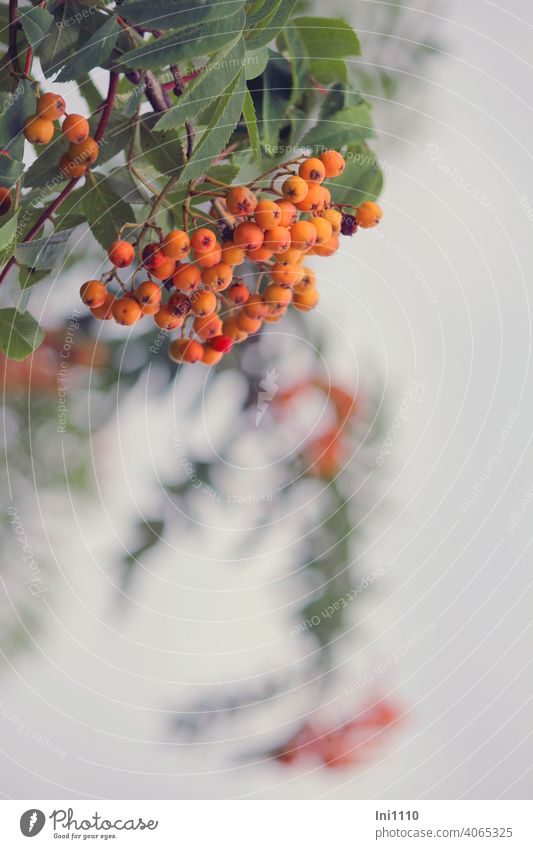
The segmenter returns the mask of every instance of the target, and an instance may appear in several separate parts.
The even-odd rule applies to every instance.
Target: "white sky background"
[[[192,689],[179,683],[250,679],[298,656],[299,646],[288,638],[286,622],[265,614],[277,601],[270,592],[245,588],[276,576],[277,562],[256,563],[248,570],[227,569],[220,598],[221,568],[191,557],[180,561],[176,588],[176,560],[161,553],[144,564],[153,571],[136,584],[137,600],[119,619],[114,610],[107,565],[116,544],[102,512],[75,501],[58,528],[58,498],[40,504],[59,566],[44,632],[33,652],[18,658],[4,676],[1,701],[11,714],[67,752],[64,758],[51,754],[0,716],[2,792],[11,797],[357,797],[531,797],[531,731],[531,506],[513,534],[505,526],[533,483],[531,469],[530,262],[533,221],[527,221],[519,199],[525,193],[533,206],[531,119],[533,8],[524,0],[498,5],[476,0],[446,4],[448,22],[433,21],[449,55],[431,66],[417,97],[394,107],[398,129],[388,116],[385,130],[400,135],[395,145],[383,148],[388,167],[382,228],[343,241],[342,252],[323,267],[321,309],[344,329],[357,350],[359,374],[369,370],[383,377],[391,420],[414,379],[425,383],[425,394],[396,434],[383,488],[384,501],[366,527],[369,561],[383,565],[388,574],[364,608],[365,622],[359,669],[373,669],[424,624],[435,623],[436,628],[379,681],[383,693],[391,692],[407,712],[405,720],[358,770],[291,770],[268,764],[246,768],[222,755],[241,752],[237,743],[183,748],[169,743],[165,710],[186,700]],[[172,439],[172,405],[146,427],[141,392],[120,408],[121,448],[114,426],[94,445],[109,455],[109,470],[100,474],[103,504],[113,517],[116,535],[127,545],[131,500],[150,510],[148,443],[157,449]],[[256,742],[254,734],[288,717],[285,706],[224,727],[220,735]],[[140,459],[130,465],[127,479],[113,467],[120,451]],[[206,533],[201,554],[216,559],[218,540]],[[412,266],[424,273],[437,299],[432,304]],[[241,620],[222,629],[201,624],[208,619]],[[485,487],[466,511],[461,508],[478,482]],[[301,693],[290,706],[293,716],[305,708]],[[514,417],[507,437],[501,434],[510,416]],[[378,131],[387,106],[377,110]],[[426,146],[440,149],[434,162]]]

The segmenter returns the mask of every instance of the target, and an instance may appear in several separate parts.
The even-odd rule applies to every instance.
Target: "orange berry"
[[[323,257],[327,257],[331,256],[338,250],[339,246],[339,240],[337,236],[332,235],[328,242],[322,245],[316,245],[314,249],[315,254]]]
[[[345,167],[346,163],[344,158],[337,150],[326,150],[319,157],[325,169],[325,176],[328,178],[333,178],[341,175]]]
[[[271,312],[266,316],[265,315],[264,321],[271,323],[277,323],[286,315],[287,311],[287,307],[283,307],[285,308],[275,310]]]
[[[291,234],[288,229],[280,226],[276,226],[266,231],[264,237],[264,247],[271,249],[274,254],[282,253],[290,248],[291,244]]]
[[[48,93],[40,96],[37,102],[37,115],[42,118],[52,121],[59,119],[65,112],[66,106],[65,100],[59,94]]]
[[[306,160],[300,165],[298,173],[300,177],[310,183],[314,183],[318,184],[322,183],[326,175],[326,171],[324,163],[320,159],[312,157]]]
[[[324,244],[329,241],[329,240],[333,234],[331,223],[322,217],[314,217],[309,221],[315,228],[317,232],[316,244]]]
[[[288,287],[272,283],[266,287],[263,293],[264,300],[269,308],[269,312],[272,309],[280,309],[288,305],[292,299],[292,292]]]
[[[70,144],[68,153],[71,159],[77,164],[84,164],[88,165],[92,164],[97,160],[99,152],[99,147],[97,143],[93,138],[90,137],[80,143]]]
[[[67,153],[64,153],[60,158],[59,165],[60,173],[65,177],[69,179],[77,178],[83,176],[87,171],[87,165],[83,164],[75,164]]]
[[[10,209],[11,205],[11,194],[9,189],[4,187],[0,187],[0,215],[4,215],[8,213]]]
[[[291,242],[291,247],[287,250],[276,255],[276,262],[281,263],[286,263],[293,264],[297,263],[301,260],[302,256],[302,250],[294,247]]]
[[[161,289],[159,285],[151,281],[143,281],[136,289],[134,295],[135,298],[141,307],[143,314],[150,314],[146,312],[146,308],[159,307],[161,300]]]
[[[175,288],[183,292],[191,292],[199,286],[201,279],[201,273],[199,268],[195,265],[191,263],[187,263],[177,267],[177,268],[172,277],[172,282]]]
[[[294,175],[285,180],[282,186],[282,192],[285,198],[292,202],[294,204],[298,204],[305,199],[309,191],[309,187],[306,181],[298,176]]]
[[[108,249],[108,256],[113,265],[117,267],[122,268],[129,266],[133,261],[135,257],[135,250],[132,244],[123,240],[118,240],[113,242],[112,242]]]
[[[132,325],[141,318],[141,308],[137,302],[133,297],[124,296],[114,301],[112,308],[112,313],[115,320],[118,324],[129,326]]]
[[[206,228],[200,228],[194,232],[190,240],[193,250],[200,254],[208,253],[213,250],[217,242],[215,234],[210,230]]]
[[[222,351],[217,351],[209,345],[203,345],[203,352],[202,363],[206,365],[212,366],[218,364],[224,355]]]
[[[220,263],[222,256],[222,249],[220,244],[216,242],[213,248],[205,252],[195,252],[195,260],[197,264],[203,268],[210,268]]]
[[[161,302],[141,307],[142,314],[143,316],[148,315],[154,315],[158,312],[161,307]]]
[[[314,246],[317,240],[317,230],[311,222],[302,220],[297,222],[290,227],[291,242],[291,246],[301,251],[305,251]]]
[[[231,266],[238,266],[244,262],[246,254],[245,250],[240,246],[236,245],[231,241],[227,241],[222,243],[222,262],[226,263]]]
[[[289,287],[295,285],[300,282],[304,275],[303,269],[300,265],[294,264],[275,264],[271,271],[271,275],[274,283],[284,287]]]
[[[215,312],[217,305],[217,298],[213,291],[207,290],[201,290],[191,299],[192,307],[192,312],[198,317],[209,316]]]
[[[327,188],[318,184],[311,184],[308,192],[304,200],[296,205],[301,211],[320,212],[331,202],[331,194]]]
[[[294,291],[299,292],[303,292],[310,288],[314,288],[316,285],[316,275],[313,269],[304,266],[302,270],[303,270],[303,276],[301,280],[294,286]]]
[[[236,228],[233,236],[235,244],[236,244],[242,247],[247,251],[254,251],[258,249],[262,246],[264,238],[263,230],[256,224],[252,222],[241,222]]]
[[[269,230],[280,224],[282,213],[281,209],[276,202],[269,200],[261,200],[257,205],[254,214],[254,222],[263,230]]]
[[[166,305],[173,314],[185,318],[191,311],[191,301],[185,293],[178,291],[171,294]]]
[[[330,208],[324,211],[323,216],[332,226],[332,233],[337,236],[341,233],[342,218],[342,214],[338,210]]]
[[[46,144],[50,142],[54,134],[54,125],[52,121],[38,116],[34,116],[26,119],[24,123],[23,134],[28,141],[33,144]]]
[[[68,141],[75,144],[80,143],[88,139],[90,131],[89,123],[83,116],[75,114],[69,114],[64,120],[62,126],[62,132]]]
[[[226,289],[230,285],[233,278],[233,267],[225,262],[220,262],[214,266],[204,270],[202,273],[202,281],[214,291],[216,292],[220,292]]]
[[[251,190],[246,187],[232,187],[226,197],[226,206],[231,213],[238,216],[252,214],[256,208],[258,203],[256,196]]]
[[[173,312],[168,305],[161,305],[159,309],[154,316],[154,323],[161,329],[167,331],[172,331],[182,326],[184,322],[184,317]]]
[[[269,260],[273,255],[273,249],[262,246],[256,250],[250,251],[247,252],[246,256],[256,262],[265,262]]]
[[[163,261],[156,267],[149,270],[150,274],[158,280],[167,280],[172,276],[176,268],[176,261],[168,256],[164,255]]]
[[[230,338],[234,342],[238,343],[244,341],[247,337],[247,332],[239,328],[237,321],[237,316],[230,316],[222,323],[222,333]]]
[[[248,301],[250,296],[250,292],[248,288],[244,283],[237,282],[232,284],[227,291],[226,295],[235,305],[241,305]]]
[[[281,209],[281,218],[278,222],[280,226],[289,227],[296,222],[298,211],[292,202],[284,198],[276,202],[277,206]]]
[[[222,321],[217,314],[214,313],[208,316],[199,316],[194,319],[193,326],[194,331],[202,340],[207,340],[221,334],[222,330]]]
[[[268,306],[260,294],[257,293],[250,296],[243,308],[244,313],[250,318],[254,320],[258,320],[264,318],[268,312]]]
[[[374,227],[379,223],[383,215],[381,207],[376,202],[367,201],[360,205],[356,212],[356,219],[357,225],[365,229]]]
[[[305,292],[295,292],[293,298],[293,305],[297,310],[306,312],[312,310],[317,305],[319,298],[319,292],[314,288],[310,288]]]
[[[180,338],[172,342],[169,347],[169,355],[171,359],[178,363],[182,362],[195,363],[203,360],[204,351],[203,347],[200,343],[193,339]]]
[[[161,247],[166,256],[180,261],[186,258],[189,253],[191,245],[190,239],[187,233],[182,230],[171,230],[163,239]]]
[[[242,310],[240,310],[236,318],[237,327],[240,331],[244,331],[246,334],[255,333],[260,329],[262,323],[261,319],[255,320],[251,318]],[[231,334],[227,332],[227,334],[231,339]]]
[[[106,302],[107,292],[106,287],[98,280],[89,280],[82,285],[80,289],[80,296],[84,304],[85,304],[91,308],[101,307]]]
[[[94,317],[100,320],[109,320],[113,317],[112,314],[112,310],[115,299],[115,295],[111,293],[106,293],[106,298],[103,304],[97,307],[92,307],[91,312]]]

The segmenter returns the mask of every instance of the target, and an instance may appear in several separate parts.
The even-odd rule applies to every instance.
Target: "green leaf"
[[[45,9],[38,6],[22,9],[21,8],[19,16],[23,29],[28,40],[32,47],[39,45],[41,41],[45,38],[53,23],[54,19],[50,12]]]
[[[365,143],[350,145],[346,152],[346,166],[343,173],[340,177],[327,181],[327,187],[331,191],[332,199],[337,203],[349,203],[357,205],[367,200],[376,200],[382,191],[383,183],[383,175],[376,157],[372,150]]]
[[[9,188],[15,184],[22,174],[24,170],[24,163],[20,161],[11,158],[5,155],[0,155],[0,186],[7,188]]]
[[[243,108],[243,115],[247,128],[250,141],[250,146],[252,149],[258,166],[260,166],[261,160],[261,155],[259,134],[255,110],[252,98],[248,89],[246,89]]]
[[[185,121],[197,115],[217,97],[221,95],[225,88],[232,82],[241,66],[245,55],[245,47],[243,39],[240,35],[237,40],[233,41],[215,54],[207,63],[198,76],[188,84],[184,93],[179,99],[176,105],[163,114],[156,124],[158,130],[182,125]]]
[[[115,169],[107,175],[108,184],[116,194],[130,204],[137,205],[146,203],[148,200],[148,194],[139,186],[130,173],[127,167],[123,166]]]
[[[25,266],[19,265],[19,283],[21,291],[27,290],[48,276],[49,270],[44,269],[36,270]],[[19,306],[21,306],[21,301],[19,301]]]
[[[142,151],[147,159],[162,175],[173,176],[183,167],[184,161],[183,149],[178,133],[173,130],[154,131],[153,127],[157,118],[151,116],[142,122],[140,130],[140,139]]]
[[[253,10],[247,13],[245,38],[249,49],[256,49],[268,45],[277,35],[291,17],[296,5],[296,0],[266,0],[259,4],[253,4]]]
[[[36,101],[34,92],[29,80],[21,79],[13,93],[0,93],[0,148],[8,151],[14,159],[22,160],[24,148],[24,138],[22,134],[23,125],[25,118],[35,112]]]
[[[64,138],[59,131],[56,131],[54,138],[42,151],[25,173],[24,185],[31,187],[53,188],[66,181],[59,171],[59,161],[61,154],[67,150],[67,146]]]
[[[233,14],[243,7],[245,0],[201,0],[195,3],[190,0],[151,0],[147,4],[146,0],[125,0],[121,6],[120,13],[130,23],[137,25],[144,25],[151,29],[159,29],[163,30],[183,28],[192,24],[198,24],[227,17]]]
[[[133,131],[133,124],[130,118],[124,115],[119,112],[113,111],[105,129],[104,134],[100,140],[98,162],[101,164],[108,161],[118,154],[123,152],[128,146],[131,139],[131,135]],[[94,135],[100,119],[100,115],[96,114],[90,120],[91,135]]]
[[[206,172],[214,158],[222,152],[242,114],[246,87],[245,83],[244,72],[241,70],[219,99],[215,103],[210,113],[209,122],[204,132],[196,145],[191,157],[184,169],[182,177],[183,182],[187,182],[200,176]]]
[[[77,82],[80,95],[86,102],[91,112],[94,112],[101,104],[102,100],[102,96],[88,74],[82,74],[77,78]]]
[[[133,68],[152,69],[178,63],[204,55],[213,53],[242,32],[245,21],[244,13],[241,9],[237,14],[202,25],[188,27],[170,34],[166,37],[157,39],[127,53],[121,58],[121,63]]]
[[[103,66],[111,54],[121,28],[115,17],[110,17],[82,46],[78,46],[76,51],[64,64],[57,78],[57,82],[68,82],[75,79],[95,68]]]
[[[370,106],[367,102],[362,102],[360,105],[346,108],[333,114],[329,118],[322,120],[305,135],[301,142],[302,146],[311,148],[319,151],[329,148],[338,149],[346,145],[361,141],[374,135],[371,125]]]
[[[102,247],[106,249],[115,237],[117,232],[124,223],[134,221],[134,215],[132,209],[122,198],[118,196],[108,182],[106,175],[95,172],[90,172],[90,178],[87,183],[85,196],[82,202],[82,208],[93,234]]]
[[[253,50],[247,50],[245,64],[245,73],[247,81],[255,79],[263,73],[268,63],[269,57],[269,50],[266,46]]]
[[[359,56],[361,52],[360,44],[357,35],[351,26],[341,19],[305,16],[293,19],[291,24],[298,29],[299,35],[306,49],[308,57],[312,60],[319,59],[339,59],[354,56]]]
[[[7,357],[16,360],[24,360],[41,344],[44,338],[44,331],[32,316],[26,312],[20,312],[12,308],[0,309],[0,348]]]
[[[62,64],[67,61],[74,51],[78,40],[80,29],[71,19],[72,11],[69,3],[64,3],[53,11],[54,22],[48,36],[39,43],[36,48],[36,54],[40,60],[43,71],[47,78],[57,73]]]
[[[32,269],[49,269],[54,268],[61,264],[64,256],[68,239],[74,230],[70,229],[69,230],[57,231],[46,237],[30,242],[23,242],[18,244],[15,249],[15,256],[18,261]]]
[[[18,213],[15,213],[0,229],[0,262],[3,264],[11,253],[16,238],[18,219]]]

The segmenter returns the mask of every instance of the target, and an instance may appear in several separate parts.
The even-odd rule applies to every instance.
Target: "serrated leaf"
[[[137,25],[144,25],[152,29],[178,29],[194,24],[205,23],[209,21],[224,18],[233,14],[244,6],[245,0],[201,0],[195,3],[190,0],[152,0],[148,3],[144,0],[126,0],[122,3],[120,12],[128,22]]]
[[[130,118],[124,115],[119,112],[113,111],[104,132],[99,144],[99,150],[98,163],[101,164],[108,161],[112,158],[126,149],[129,144],[133,130],[133,124]],[[97,113],[89,121],[92,136],[94,135],[101,116]]]
[[[115,192],[110,185],[106,176],[97,172],[91,172],[90,179],[87,184],[85,196],[82,201],[82,208],[93,234],[102,247],[106,249],[116,236],[117,232],[123,224],[134,220],[134,215],[130,206],[121,198]]]
[[[134,205],[138,205],[146,203],[149,199],[147,194],[135,181],[127,168],[123,166],[112,171],[107,177],[108,183],[114,192],[128,203]]]
[[[44,338],[44,332],[36,320],[28,312],[20,312],[12,308],[0,309],[0,349],[8,358],[20,361],[29,356],[42,342]]]
[[[255,79],[263,73],[268,63],[269,57],[269,51],[266,46],[253,50],[248,49],[246,53],[245,72],[247,82],[248,81]]]
[[[187,85],[185,92],[179,99],[175,106],[165,112],[156,125],[157,130],[180,126],[187,120],[197,115],[217,97],[221,94],[234,78],[243,61],[245,54],[244,40],[240,36],[219,51],[210,59],[197,77]]]
[[[46,187],[53,188],[64,182],[65,178],[61,174],[59,168],[59,161],[61,154],[67,150],[67,145],[64,138],[60,132],[56,131],[54,138],[42,151],[25,173],[24,182],[25,186],[42,188]]]
[[[249,49],[257,49],[265,46],[273,41],[292,15],[296,4],[296,0],[265,0],[259,6],[255,5],[254,11],[247,14],[245,37]]]
[[[0,263],[4,263],[7,257],[12,251],[16,237],[18,220],[18,211],[2,226],[0,228]]]
[[[15,249],[15,256],[17,261],[30,268],[39,269],[51,269],[60,265],[63,259],[67,245],[67,242],[73,231],[72,229],[61,231],[55,231],[50,236],[29,242],[23,242],[18,244]]]
[[[183,149],[178,134],[173,130],[154,131],[153,127],[155,123],[155,117],[151,116],[142,122],[140,132],[141,147],[147,160],[162,174],[172,176],[183,167],[184,162]]]
[[[259,166],[261,162],[261,155],[259,134],[255,110],[252,98],[248,89],[246,89],[243,108],[243,115],[247,128],[250,142],[250,146],[253,150],[256,162]]]
[[[301,145],[319,151],[329,148],[338,149],[346,145],[361,141],[374,135],[371,125],[370,104],[364,102],[357,106],[348,107],[321,121],[306,134],[302,140]]]
[[[14,159],[5,155],[0,155],[0,186],[7,188],[11,187],[15,184],[22,174],[24,170],[24,163]]]
[[[35,112],[36,101],[33,89],[28,80],[22,79],[18,83],[14,93],[0,93],[0,148],[8,151],[14,159],[22,160],[24,148],[24,138],[22,134],[23,124],[26,117]]]
[[[34,48],[39,45],[46,36],[51,27],[54,22],[53,16],[45,9],[35,5],[34,7],[21,9],[19,14],[19,18],[25,34],[29,42]]]
[[[184,169],[182,177],[183,182],[187,182],[200,176],[207,171],[212,161],[222,152],[242,114],[246,87],[245,83],[244,72],[241,70],[216,103],[211,111],[209,122],[203,134],[196,145],[192,154]]]
[[[46,77],[53,76],[74,51],[79,35],[79,27],[69,19],[71,12],[69,4],[64,3],[53,11],[54,23],[47,38],[43,39],[36,48],[36,54],[40,60],[43,71]]]
[[[361,51],[359,40],[353,28],[343,20],[335,18],[305,16],[294,18],[291,24],[298,29],[299,35],[306,49],[308,57],[312,60],[317,59],[336,59],[360,55]]]
[[[76,52],[64,64],[56,79],[57,82],[68,82],[77,78],[95,68],[103,66],[112,53],[114,47],[121,28],[114,17],[110,17],[83,45],[77,47]]]
[[[225,45],[229,39],[235,38],[242,32],[245,22],[244,12],[241,10],[236,14],[202,25],[187,27],[170,34],[166,37],[157,39],[127,53],[121,59],[121,63],[131,68],[152,69],[178,63],[204,55],[210,55]]]
[[[346,161],[346,166],[343,173],[340,177],[327,181],[327,187],[331,191],[332,199],[337,203],[349,203],[357,205],[367,200],[376,200],[382,191],[383,183],[383,175],[376,157],[372,150],[366,144],[350,145],[345,153]]]
[[[36,270],[20,265],[19,268],[19,283],[21,291],[27,290],[47,277],[50,271],[45,269]],[[19,306],[21,306],[21,301],[19,301]]]

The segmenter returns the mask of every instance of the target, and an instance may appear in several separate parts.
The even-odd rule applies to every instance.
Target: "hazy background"
[[[235,568],[224,562],[225,535],[207,527],[220,521],[207,503],[204,532],[193,541],[174,535],[143,562],[130,601],[117,607],[113,567],[117,549],[132,547],[131,516],[148,514],[155,502],[153,472],[173,462],[173,438],[193,438],[179,423],[181,399],[172,395],[150,407],[150,381],[127,396],[110,424],[86,448],[94,454],[98,487],[95,501],[76,493],[30,494],[18,509],[38,558],[52,560],[31,648],[2,662],[0,722],[2,793],[15,798],[115,797],[398,798],[530,798],[532,784],[531,573],[531,415],[532,411],[530,283],[533,189],[531,119],[533,8],[526,0],[510,0],[503,8],[485,1],[412,4],[405,31],[386,55],[401,65],[403,48],[421,29],[442,47],[442,53],[418,73],[419,86],[403,89],[393,104],[375,98],[375,116],[386,177],[383,226],[346,241],[324,272],[320,312],[305,319],[326,324],[339,340],[330,369],[379,388],[391,423],[414,379],[425,386],[396,433],[381,488],[365,522],[364,556],[369,569],[382,565],[386,575],[363,601],[351,668],[357,675],[374,669],[424,625],[433,628],[379,679],[379,690],[402,706],[403,720],[358,768],[329,771],[312,767],[288,769],[263,759],[260,739],[271,743],[287,713],[274,707],[212,732],[198,744],[187,745],[170,732],[172,710],[214,683],[254,682],[296,660],[301,649],[276,611],[291,600],[283,581],[283,524],[276,526],[262,557]],[[347,14],[360,32],[365,58],[377,59],[379,35],[358,25],[357,4],[337,2],[335,10]],[[31,310],[51,321],[61,308],[52,296],[32,299]],[[224,513],[225,526],[246,522],[238,505]],[[293,716],[305,714],[305,701],[296,690],[291,707]],[[54,744],[55,752],[30,738],[28,727]],[[525,497],[526,506],[512,533],[507,525]],[[6,584],[6,603],[16,614],[17,602]],[[203,376],[195,372],[190,385],[201,391]],[[9,558],[18,558],[16,543],[8,540]],[[72,307],[77,306],[77,283],[72,283]],[[249,764],[249,751],[258,751],[257,763]]]

